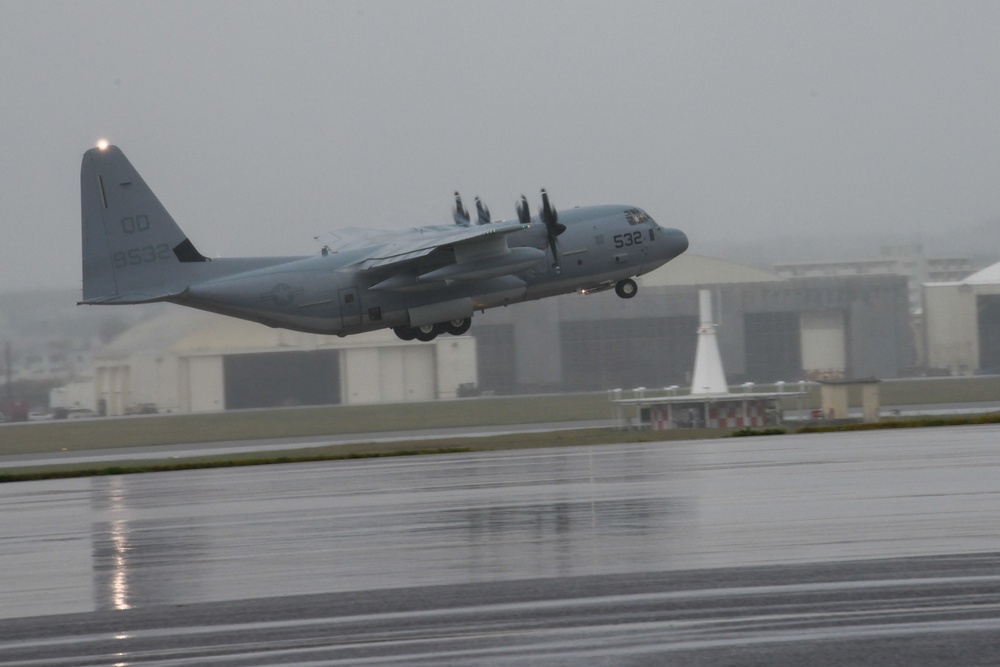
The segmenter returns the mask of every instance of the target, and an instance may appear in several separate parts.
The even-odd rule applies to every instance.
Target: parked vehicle
[[[27,421],[29,412],[27,401],[23,400],[14,400],[0,401],[0,407],[2,412],[5,416],[6,421],[15,422]]]

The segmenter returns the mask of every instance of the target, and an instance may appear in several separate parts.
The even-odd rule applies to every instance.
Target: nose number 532
[[[617,248],[621,248],[634,245],[638,245],[642,243],[642,234],[639,230],[631,233],[620,234],[613,236],[614,246]]]

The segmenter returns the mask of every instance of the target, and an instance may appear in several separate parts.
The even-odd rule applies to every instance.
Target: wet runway
[[[1000,638],[1000,427],[965,427],[452,455],[98,478],[0,485],[0,665],[377,664],[803,664],[887,664],[877,656],[910,656],[900,664],[995,664]]]

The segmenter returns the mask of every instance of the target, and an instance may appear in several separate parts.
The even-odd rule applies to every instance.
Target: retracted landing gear
[[[618,282],[615,286],[615,291],[618,296],[624,299],[629,299],[634,297],[638,290],[636,282],[631,279],[625,279]]]
[[[439,335],[445,333],[452,335],[462,335],[470,329],[471,325],[471,318],[464,318],[431,325],[424,325],[417,327],[398,326],[393,328],[393,331],[397,337],[404,341],[417,340],[424,342],[428,342],[433,340]]]

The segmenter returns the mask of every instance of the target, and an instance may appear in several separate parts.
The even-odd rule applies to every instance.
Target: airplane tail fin
[[[209,261],[191,243],[120,149],[110,145],[89,150],[84,154],[81,170],[82,242],[83,254],[83,297],[81,303],[101,304],[161,301],[182,291],[187,286],[182,279],[189,263]]]

